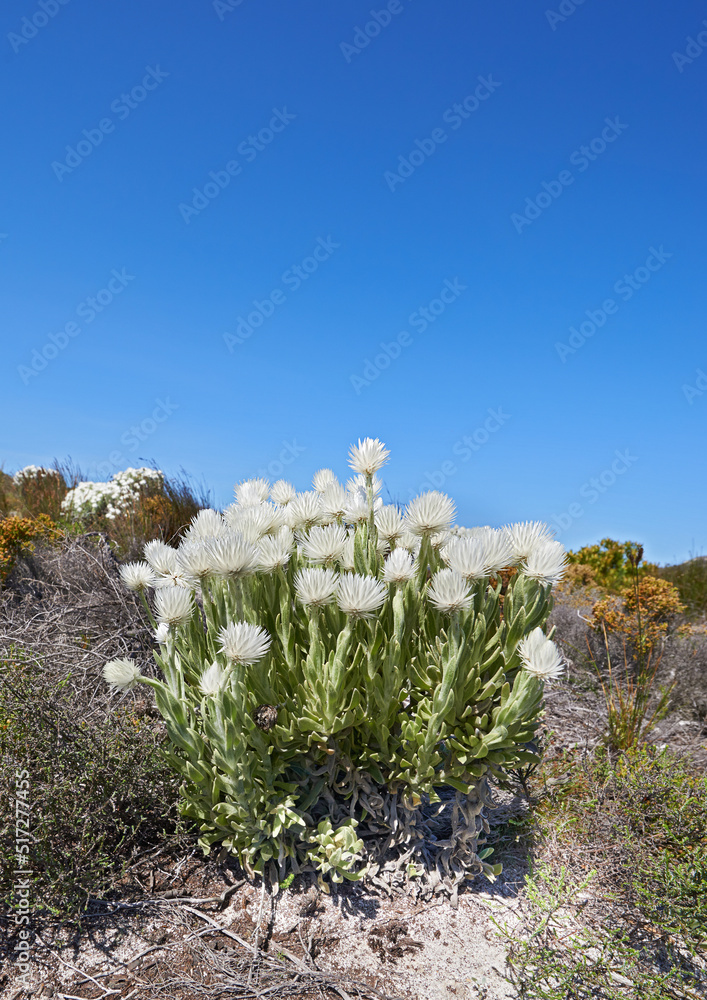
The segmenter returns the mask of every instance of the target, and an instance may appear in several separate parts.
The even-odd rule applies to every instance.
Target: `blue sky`
[[[347,445],[361,436],[381,437],[393,451],[384,481],[392,499],[435,486],[455,497],[462,524],[497,524],[528,518],[549,520],[570,548],[609,536],[643,541],[648,559],[669,563],[706,551],[704,434],[707,411],[705,148],[707,5],[694,1],[629,3],[393,0],[389,3],[271,0],[91,3],[86,0],[8,0],[0,17],[4,181],[0,195],[0,310],[3,334],[0,461],[6,470],[72,456],[92,479],[153,459],[169,473],[183,468],[211,486],[218,503],[229,502],[234,481],[261,473],[306,488],[315,469],[328,465],[345,477]]]

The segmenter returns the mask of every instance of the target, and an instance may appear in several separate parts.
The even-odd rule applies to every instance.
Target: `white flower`
[[[504,529],[510,541],[516,563],[527,558],[539,543],[552,540],[553,534],[545,523],[538,521],[528,521],[510,524]]]
[[[343,518],[349,499],[348,494],[344,488],[339,482],[329,484],[321,496],[321,508],[325,516],[331,520]]]
[[[365,476],[359,474],[348,479],[346,485],[347,492],[352,493],[359,493],[366,498],[368,494],[368,485]],[[373,476],[371,483],[372,492],[376,497],[381,491],[383,486],[382,482],[377,476]]]
[[[390,583],[401,583],[413,579],[415,572],[415,562],[412,554],[403,548],[395,548],[384,561],[383,576],[383,580]]]
[[[375,522],[379,537],[390,543],[397,541],[402,538],[404,530],[403,520],[398,508],[392,505],[386,505],[378,509],[375,513]]]
[[[119,658],[106,663],[103,669],[103,677],[110,685],[120,690],[126,690],[132,687],[138,682],[142,675],[134,660],[127,658]]]
[[[170,588],[182,588],[190,591],[195,589],[198,582],[184,567],[178,565],[176,569],[168,574],[157,574],[155,585],[156,589]]]
[[[344,513],[344,519],[346,523],[354,525],[362,523],[368,520],[370,513],[367,499],[358,492],[353,493],[349,492],[347,502]]]
[[[191,578],[202,580],[207,576],[213,573],[212,557],[208,545],[203,541],[187,541],[182,543],[178,551],[178,561],[185,574],[185,580]]]
[[[565,573],[567,561],[566,552],[561,542],[549,539],[538,543],[522,565],[522,571],[526,576],[536,579],[545,584],[556,584]]]
[[[301,541],[301,551],[304,557],[316,563],[330,564],[339,559],[343,551],[347,538],[346,529],[339,524],[323,526],[314,526]]]
[[[243,506],[247,506],[261,503],[267,500],[270,492],[270,485],[268,481],[262,478],[253,478],[242,482],[236,485],[234,490],[237,501]]]
[[[524,668],[530,673],[542,680],[554,679],[560,676],[564,669],[563,659],[555,643],[546,637],[540,627],[536,627],[520,642],[517,648]]]
[[[315,492],[298,493],[286,508],[288,525],[294,530],[307,529],[326,520],[321,504],[320,496]]]
[[[380,469],[386,462],[390,453],[378,439],[365,438],[362,442],[359,438],[358,446],[350,446],[349,457],[349,465],[354,471],[363,475],[372,475]]]
[[[214,661],[202,674],[199,682],[199,686],[203,694],[207,696],[215,696],[220,690],[225,674],[218,662]]]
[[[338,482],[337,478],[331,469],[326,468],[318,470],[315,474],[312,481],[314,490],[320,494],[324,493],[327,487]]]
[[[486,564],[484,546],[479,538],[463,537],[452,537],[444,547],[441,554],[444,561],[450,568],[468,580],[477,579],[490,575]]]
[[[332,601],[339,579],[338,574],[331,569],[317,568],[309,568],[298,571],[295,577],[294,583],[297,596],[301,603],[307,606],[321,607]]]
[[[339,561],[343,569],[353,571],[355,567],[354,564],[354,555],[355,533],[351,531],[348,535]]]
[[[294,537],[290,528],[284,527],[275,535],[269,535],[262,538],[258,544],[258,568],[265,572],[271,572],[278,568],[284,568],[289,561],[294,543]]]
[[[156,539],[145,544],[143,551],[146,560],[156,573],[166,575],[173,573],[178,569],[178,565],[177,550],[169,546],[160,540]]]
[[[269,502],[264,502],[260,504],[243,507],[235,505],[227,509],[225,513],[226,520],[231,528],[241,533],[248,541],[256,542],[263,536],[277,532],[286,523],[286,511],[281,507]]]
[[[166,643],[170,635],[169,625],[165,622],[159,624],[153,634],[155,641],[161,645]]]
[[[514,555],[509,535],[502,529],[494,529],[486,526],[476,537],[482,543],[486,567],[490,574],[510,566],[514,563]]]
[[[222,651],[228,659],[241,664],[251,664],[262,658],[269,650],[271,643],[271,638],[265,629],[243,622],[234,623],[232,622],[219,630],[219,639]]]
[[[448,568],[440,570],[433,576],[427,591],[428,597],[438,610],[444,613],[450,613],[468,609],[471,604],[472,598],[469,588],[469,583],[463,576]]]
[[[133,591],[139,591],[156,585],[156,579],[155,574],[150,565],[145,562],[132,562],[121,566],[119,570],[122,582],[127,589]]]
[[[449,528],[454,517],[455,511],[455,506],[452,500],[444,494],[437,491],[429,491],[413,499],[406,509],[404,519],[405,527],[415,535],[431,535]]]
[[[285,480],[278,480],[272,487],[270,494],[271,498],[274,502],[284,506],[288,504],[294,499],[297,494],[293,485]]]
[[[240,533],[232,532],[227,535],[205,543],[209,552],[213,571],[220,576],[238,578],[246,576],[255,572],[258,566],[258,551],[255,545],[247,541]]]
[[[208,508],[200,510],[191,520],[190,526],[186,531],[184,536],[185,540],[194,541],[202,541],[223,535],[227,529],[222,516],[219,512]]]
[[[371,618],[387,599],[387,589],[383,583],[373,577],[347,572],[340,577],[337,589],[337,602],[340,609],[346,614],[354,618]]]
[[[183,587],[167,587],[155,591],[155,604],[156,616],[159,622],[171,625],[182,625],[190,619],[194,606],[192,593]]]

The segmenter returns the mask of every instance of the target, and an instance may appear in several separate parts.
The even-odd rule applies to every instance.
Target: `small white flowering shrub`
[[[49,478],[54,479],[62,479],[61,473],[54,469],[32,465],[28,465],[14,474],[12,478],[14,484],[20,488],[29,483],[33,483],[37,480],[41,480]]]
[[[108,482],[81,482],[67,493],[61,505],[62,512],[72,520],[87,520],[95,516],[104,516],[109,520],[113,520],[132,511],[142,496],[147,492],[161,489],[165,478],[161,471],[143,467],[137,469],[131,468],[115,473]]]
[[[541,630],[550,609],[551,586],[564,572],[565,552],[540,523],[516,524],[504,529],[453,527],[454,503],[440,492],[416,497],[403,512],[381,503],[376,474],[389,456],[381,442],[367,439],[351,449],[350,464],[357,475],[344,488],[328,469],[315,474],[313,491],[298,494],[287,482],[247,481],[236,487],[236,502],[223,513],[204,509],[195,517],[177,551],[156,540],[145,545],[146,562],[123,566],[123,582],[144,597],[151,590],[161,680],[142,677],[131,659],[106,664],[105,678],[120,689],[141,682],[152,686],[174,748],[172,764],[183,777],[182,812],[199,822],[204,851],[219,842],[236,855],[247,872],[267,872],[274,882],[308,864],[335,880],[360,877],[365,859],[381,858],[391,846],[406,844],[423,860],[441,860],[446,871],[498,873],[478,850],[485,823],[480,814],[487,797],[487,777],[535,759],[526,745],[535,734],[545,681],[563,670],[558,650]],[[452,837],[425,850],[421,812],[446,788],[453,791]]]

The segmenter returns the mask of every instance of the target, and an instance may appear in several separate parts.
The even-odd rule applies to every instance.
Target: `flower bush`
[[[367,865],[397,845],[462,877],[472,871],[498,872],[482,849],[489,776],[504,777],[507,769],[536,760],[530,747],[542,705],[544,681],[558,676],[564,668],[558,650],[542,628],[550,609],[552,586],[564,572],[565,552],[541,523],[522,523],[502,529],[453,527],[455,504],[436,490],[415,498],[404,511],[381,503],[378,473],[390,454],[379,441],[368,439],[351,448],[350,463],[355,475],[344,487],[329,469],[316,473],[312,491],[299,493],[288,483],[252,479],[236,486],[236,502],[222,513],[203,509],[193,519],[177,550],[156,539],[145,546],[145,561],[122,566],[123,583],[141,594],[154,625],[161,679],[142,676],[132,659],[111,660],[104,669],[105,680],[122,690],[141,682],[153,688],[173,746],[170,761],[182,777],[182,812],[198,822],[203,850],[219,842],[251,873],[266,873],[275,882],[307,865],[337,881],[362,877]],[[452,795],[451,838],[428,845],[423,835],[423,811]]]
[[[108,482],[80,482],[67,493],[61,505],[62,512],[72,520],[89,520],[95,516],[102,516],[112,520],[131,512],[145,493],[162,489],[165,477],[161,471],[144,467],[136,469],[131,468],[115,473]]]

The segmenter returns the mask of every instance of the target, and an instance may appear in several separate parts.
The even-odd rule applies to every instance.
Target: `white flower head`
[[[328,485],[321,496],[321,508],[327,518],[334,520],[342,518],[346,510],[349,499],[347,492],[341,484],[337,482]]]
[[[297,597],[304,606],[322,607],[332,601],[337,588],[339,578],[337,573],[331,569],[319,568],[308,568],[298,571],[295,577],[294,582]]]
[[[224,577],[241,578],[252,574],[258,569],[258,551],[255,545],[248,541],[239,532],[230,532],[229,534],[217,539],[205,543],[208,549],[213,572]]]
[[[285,506],[291,502],[296,497],[297,492],[294,486],[286,480],[279,480],[273,484],[270,492],[270,496],[273,502]]]
[[[344,519],[347,524],[355,525],[366,522],[369,518],[370,512],[367,499],[358,492],[348,492],[348,502],[347,502],[344,513]]]
[[[312,483],[314,490],[320,494],[324,493],[327,487],[338,482],[338,481],[332,469],[324,468],[319,470],[314,474]]]
[[[346,485],[347,492],[361,495],[366,499],[368,495],[368,485],[365,476],[359,474],[348,479]],[[383,485],[382,481],[376,476],[372,476],[371,485],[372,491],[375,497],[381,492]]]
[[[430,491],[420,495],[412,500],[406,509],[404,517],[405,526],[413,535],[432,535],[448,529],[452,523],[455,513],[455,505],[451,499],[438,491]]]
[[[526,576],[536,579],[545,584],[555,584],[560,580],[566,571],[567,555],[563,545],[558,541],[548,539],[537,544],[522,565],[522,571]]]
[[[182,587],[167,587],[155,591],[155,610],[158,621],[170,625],[181,625],[190,620],[194,607],[192,592]]]
[[[156,583],[156,579],[155,574],[151,566],[146,562],[132,562],[121,566],[119,572],[123,583],[128,590],[135,591],[141,591],[149,587],[155,587]]]
[[[349,466],[357,473],[367,476],[376,473],[388,460],[390,453],[378,439],[367,438],[363,440],[359,439],[358,445],[350,447],[349,456]]]
[[[144,555],[146,560],[156,573],[166,575],[170,574],[178,569],[177,550],[158,539],[155,539],[145,544],[144,549]]]
[[[484,546],[480,539],[472,537],[463,536],[459,537],[452,537],[442,549],[442,557],[447,566],[468,580],[479,579],[490,575],[486,563]]]
[[[349,532],[341,554],[340,561],[341,567],[346,570],[353,571],[355,567],[355,553],[354,549],[355,545],[355,532]]]
[[[403,583],[414,578],[416,569],[415,562],[413,555],[404,548],[395,548],[385,560],[383,570],[383,581],[390,583]]]
[[[203,541],[187,541],[182,543],[178,551],[178,561],[187,578],[195,579],[200,581],[214,572],[211,555],[208,545]]]
[[[169,625],[165,622],[158,625],[153,635],[155,641],[161,645],[165,644],[169,638],[170,634],[170,630]]]
[[[505,531],[510,541],[515,563],[527,558],[541,542],[553,540],[553,532],[545,523],[538,521],[528,521],[510,524],[506,526]]]
[[[220,536],[225,533],[227,529],[222,515],[216,511],[211,509],[205,508],[192,517],[190,524],[184,535],[185,540],[197,542]]]
[[[396,542],[403,537],[404,529],[403,520],[398,508],[392,505],[386,505],[379,508],[375,513],[375,523],[379,537],[390,543]]]
[[[354,619],[363,618],[372,618],[384,603],[387,597],[387,589],[383,583],[373,577],[347,572],[340,577],[337,589],[337,602],[340,609],[346,614]]]
[[[230,528],[241,533],[248,541],[255,543],[263,536],[277,532],[286,522],[286,511],[281,507],[269,502],[264,502],[258,505],[242,506],[235,504],[228,508],[225,513],[225,519]]]
[[[518,651],[524,668],[530,673],[542,680],[549,680],[558,678],[564,672],[564,661],[557,647],[553,641],[547,638],[540,627],[537,627],[522,639],[518,646]]]
[[[315,526],[302,539],[300,544],[302,555],[306,558],[315,563],[331,564],[340,559],[347,539],[346,529],[341,525],[333,524],[324,526]]]
[[[485,565],[489,573],[497,572],[512,565],[515,561],[510,538],[505,530],[486,527],[475,537],[480,541],[483,548]]]
[[[103,669],[103,677],[110,685],[120,690],[127,690],[131,688],[138,682],[142,675],[134,660],[127,658],[119,658],[106,663]]]
[[[214,696],[218,694],[221,688],[225,676],[225,672],[215,660],[202,674],[199,682],[199,686],[203,694],[207,696]]]
[[[270,492],[270,485],[268,481],[262,478],[253,478],[236,484],[234,491],[238,503],[244,506],[259,504],[267,500]]]
[[[292,531],[287,527],[283,527],[274,535],[266,535],[258,542],[258,569],[264,572],[272,572],[276,569],[285,567],[290,559],[294,543],[294,537]]]
[[[327,520],[323,510],[319,494],[313,491],[299,493],[286,507],[288,525],[294,530],[308,529]]]
[[[467,609],[471,606],[472,597],[469,588],[469,583],[463,576],[448,568],[444,568],[435,573],[430,582],[427,593],[429,601],[442,613],[452,613]]]
[[[271,638],[265,629],[243,622],[231,623],[219,630],[219,639],[222,651],[228,659],[244,665],[255,663],[267,653],[272,642]]]

